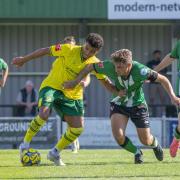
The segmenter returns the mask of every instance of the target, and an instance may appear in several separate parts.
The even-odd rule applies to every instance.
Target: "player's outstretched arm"
[[[13,58],[12,63],[14,65],[18,67],[21,67],[22,66],[27,62],[33,59],[46,55],[50,54],[50,47],[45,47],[47,48],[43,48],[36,50],[33,52],[24,56],[17,57]]]
[[[170,57],[170,54],[167,54],[160,63],[160,64],[157,65],[154,69],[154,70],[158,72],[170,65],[175,59]]]
[[[72,89],[81,82],[81,81],[84,77],[88,75],[88,73],[89,73],[94,70],[94,68],[93,64],[90,64],[86,66],[79,74],[76,78],[76,79],[69,81],[63,83],[63,87],[66,89]]]
[[[111,82],[109,78],[104,79],[98,81],[102,82],[101,83],[107,90],[116,95],[118,95],[118,91],[114,84]]]
[[[180,104],[180,98],[176,97],[175,93],[174,92],[170,82],[169,81],[166,77],[160,74],[158,74],[157,79],[156,78],[155,82],[159,82],[163,87],[166,91],[171,99],[171,100],[174,105],[179,106]]]
[[[126,95],[127,94],[126,90],[118,90],[114,84],[113,84],[109,78],[107,78],[105,79],[99,80],[104,87],[111,93],[117,96],[122,97]]]
[[[0,82],[0,87],[4,87],[8,76],[8,71],[9,73],[8,65],[6,69],[2,71],[2,80]]]

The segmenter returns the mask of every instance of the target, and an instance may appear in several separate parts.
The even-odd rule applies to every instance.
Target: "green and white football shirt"
[[[3,70],[7,69],[8,66],[7,65],[4,60],[0,58],[0,70]]]
[[[175,48],[171,51],[170,56],[170,57],[175,58],[179,61],[177,63],[179,64],[177,65],[178,75],[176,87],[176,94],[179,95],[180,95],[180,39],[176,44]]]
[[[143,90],[142,88],[143,84],[144,81],[147,80],[149,75],[152,70],[142,64],[137,62],[138,61],[133,61],[132,69],[131,70],[129,75],[127,79],[124,79],[123,76],[118,76],[118,75],[115,70],[114,64],[110,61],[103,61],[105,62],[101,62],[94,65],[95,71],[107,75],[114,83],[118,90],[126,90],[127,94],[125,97],[113,96],[111,102],[113,102],[116,104],[125,106],[129,107],[136,106],[141,104],[145,104],[146,106],[146,103]]]

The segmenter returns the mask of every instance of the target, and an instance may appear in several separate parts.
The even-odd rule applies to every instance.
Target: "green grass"
[[[80,150],[78,154],[73,154],[70,150],[66,150],[62,152],[63,161],[68,165],[64,167],[53,166],[52,163],[46,160],[46,155],[48,151],[44,150],[38,150],[41,154],[41,165],[37,167],[22,167],[19,161],[19,155],[17,150],[0,150],[0,179],[3,180],[7,179],[20,180],[38,180],[40,179],[45,180],[68,179],[70,180],[75,179],[86,180],[91,179],[95,179],[99,180],[104,179],[108,180],[113,179],[122,179],[155,180],[153,179],[162,180],[160,179],[179,180],[180,178],[180,156],[173,159],[168,155],[168,150],[165,150],[165,157],[163,162],[158,162],[155,158],[152,150],[143,150],[144,156],[144,164],[137,165],[133,164],[134,158],[131,154],[123,150],[119,150]]]

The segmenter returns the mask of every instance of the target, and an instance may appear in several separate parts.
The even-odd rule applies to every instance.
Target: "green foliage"
[[[144,164],[134,164],[134,156],[126,151],[117,149],[115,150],[80,150],[78,154],[73,154],[70,150],[66,150],[62,152],[62,156],[63,160],[66,165],[65,167],[61,167],[53,166],[53,164],[46,159],[47,150],[38,150],[41,154],[41,166],[23,167],[19,160],[19,155],[17,150],[1,150],[0,153],[0,180],[10,179],[17,180],[15,179],[34,180],[41,179],[45,180],[68,179],[81,179],[85,180],[90,179],[95,179],[99,180],[103,179],[107,180],[112,179],[127,179],[150,180],[154,179],[159,180],[176,180],[180,179],[180,155],[173,159],[169,155],[168,150],[165,150],[165,158],[163,162],[159,162],[156,160],[152,150],[148,149],[143,149],[144,157]]]

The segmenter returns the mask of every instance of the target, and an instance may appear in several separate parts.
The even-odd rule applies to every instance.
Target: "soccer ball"
[[[23,166],[35,166],[40,165],[41,158],[40,153],[36,150],[31,148],[27,150],[24,150],[22,155],[21,162]]]

